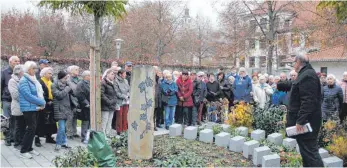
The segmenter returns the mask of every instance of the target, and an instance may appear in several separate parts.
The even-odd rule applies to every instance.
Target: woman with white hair
[[[339,119],[339,114],[342,110],[343,96],[343,92],[340,86],[336,85],[336,79],[334,75],[330,74],[327,77],[327,84],[323,89],[322,99],[323,99],[321,107],[322,109],[322,113],[323,121],[331,120],[338,121]]]
[[[343,92],[343,99],[342,110],[340,114],[340,118],[341,122],[344,120],[347,115],[347,71],[343,73],[343,78],[340,84],[341,87]]]
[[[117,96],[114,84],[115,75],[112,69],[108,69],[104,72],[101,85],[101,101],[102,121],[102,131],[103,131],[105,135],[110,135],[109,134],[111,130],[113,116],[115,111],[120,109],[117,106],[117,101],[116,96]]]
[[[23,65],[16,65],[13,70],[12,78],[9,80],[8,84],[8,88],[11,95],[12,100],[11,105],[11,113],[15,120],[15,128],[14,147],[19,150],[20,150],[21,145],[25,130],[25,123],[23,114],[20,109],[19,100],[19,98],[18,85],[21,78],[24,74],[24,70]]]
[[[69,86],[70,86],[72,90],[72,94],[70,95],[71,103],[71,107],[73,115],[69,115],[67,120],[66,122],[67,138],[70,139],[77,138],[81,137],[77,134],[77,120],[81,114],[81,110],[79,106],[78,100],[76,96],[76,90],[78,82],[80,81],[79,76],[80,68],[77,66],[76,65],[72,65],[67,68],[67,71],[69,75],[69,78],[67,82]]]
[[[254,92],[253,96],[254,102],[256,102],[259,106],[260,108],[264,108],[266,103],[270,102],[270,97],[273,93],[273,90],[271,86],[266,83],[266,80],[265,76],[261,75],[259,78],[259,83],[255,84],[254,87]]]
[[[51,67],[44,67],[40,72],[40,83],[44,92],[43,96],[46,102],[45,107],[42,113],[41,111],[38,115],[38,123],[36,131],[35,144],[35,146],[40,147],[42,146],[40,142],[39,136],[40,137],[46,137],[46,143],[50,143],[54,144],[57,142],[52,138],[52,134],[56,134],[57,132],[57,128],[56,123],[54,119],[53,108],[53,96],[51,86],[52,86],[52,82],[53,68]]]
[[[21,157],[30,159],[33,155],[39,155],[39,153],[33,150],[32,146],[35,135],[36,129],[37,124],[38,112],[43,110],[46,103],[43,96],[44,92],[40,83],[36,78],[35,74],[38,69],[37,64],[32,61],[27,61],[24,65],[24,75],[21,79],[18,86],[19,92],[19,97],[20,109],[24,117],[26,130],[22,142],[22,147],[20,152]]]
[[[165,99],[165,101],[162,102],[164,103],[165,115],[165,127],[168,131],[170,125],[174,123],[173,122],[175,116],[176,106],[178,102],[177,96],[176,95],[178,91],[178,88],[176,84],[173,80],[172,74],[167,72],[164,80],[161,84],[161,89],[163,96],[162,95],[163,100]]]
[[[233,92],[235,97],[235,101],[243,101],[249,103],[251,99],[252,85],[252,81],[250,77],[246,74],[246,69],[243,67],[242,66],[239,70],[239,75],[235,80],[235,81],[233,85]]]

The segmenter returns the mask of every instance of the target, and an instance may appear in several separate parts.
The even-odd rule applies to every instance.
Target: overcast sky
[[[217,1],[215,0],[184,0],[187,1],[187,5],[190,10],[190,13],[191,17],[196,18],[194,17],[198,14],[209,18],[214,26],[216,26],[217,22],[218,14],[212,6],[213,2]],[[13,8],[15,8],[21,10],[25,10],[29,9],[33,11],[37,9],[34,4],[36,4],[40,1],[24,0],[0,0],[1,8],[1,12],[5,12]],[[132,1],[137,1],[135,0],[129,0]]]

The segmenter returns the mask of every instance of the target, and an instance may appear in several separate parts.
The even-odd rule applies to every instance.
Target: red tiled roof
[[[345,45],[340,45],[338,46],[337,46],[325,49],[320,51],[307,54],[311,62],[322,62],[339,61],[347,61],[347,49]]]

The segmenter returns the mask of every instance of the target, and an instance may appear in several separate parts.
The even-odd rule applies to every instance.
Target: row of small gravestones
[[[230,133],[222,132],[214,136],[212,128],[216,123],[207,123],[206,128],[199,132],[199,141],[207,143],[213,143],[213,137],[215,137],[215,145],[222,147],[229,147],[229,150],[235,152],[242,152],[244,157],[248,159],[252,156],[253,164],[256,165],[262,165],[262,167],[280,167],[280,157],[277,153],[272,153],[270,148],[266,146],[259,147],[260,145],[259,141],[264,140],[265,138],[265,130],[254,130],[251,134],[252,140],[245,142],[246,138],[244,138],[248,136],[248,127],[240,127],[236,128],[236,131],[239,136],[231,137]],[[276,133],[272,134],[268,135],[267,140],[272,143],[279,145],[284,144],[282,145],[290,149],[296,149],[299,154],[299,147],[295,139],[289,138],[283,139],[282,134]],[[322,158],[325,167],[343,167],[343,160],[335,156],[330,156],[327,150],[320,148],[319,153]],[[198,127],[191,126],[184,128],[184,138],[190,140],[196,140],[198,131]],[[182,125],[178,124],[172,124],[169,129],[169,135],[173,137],[176,136],[181,136],[182,132]],[[225,124],[220,125],[224,131],[228,130],[230,126]]]

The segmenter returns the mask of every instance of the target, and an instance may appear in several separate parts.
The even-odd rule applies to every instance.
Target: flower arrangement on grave
[[[230,113],[228,115],[228,120],[227,124],[231,125],[233,127],[243,126],[247,127],[251,127],[252,125],[253,120],[252,113],[252,105],[246,103],[242,101],[240,102],[230,109]]]

